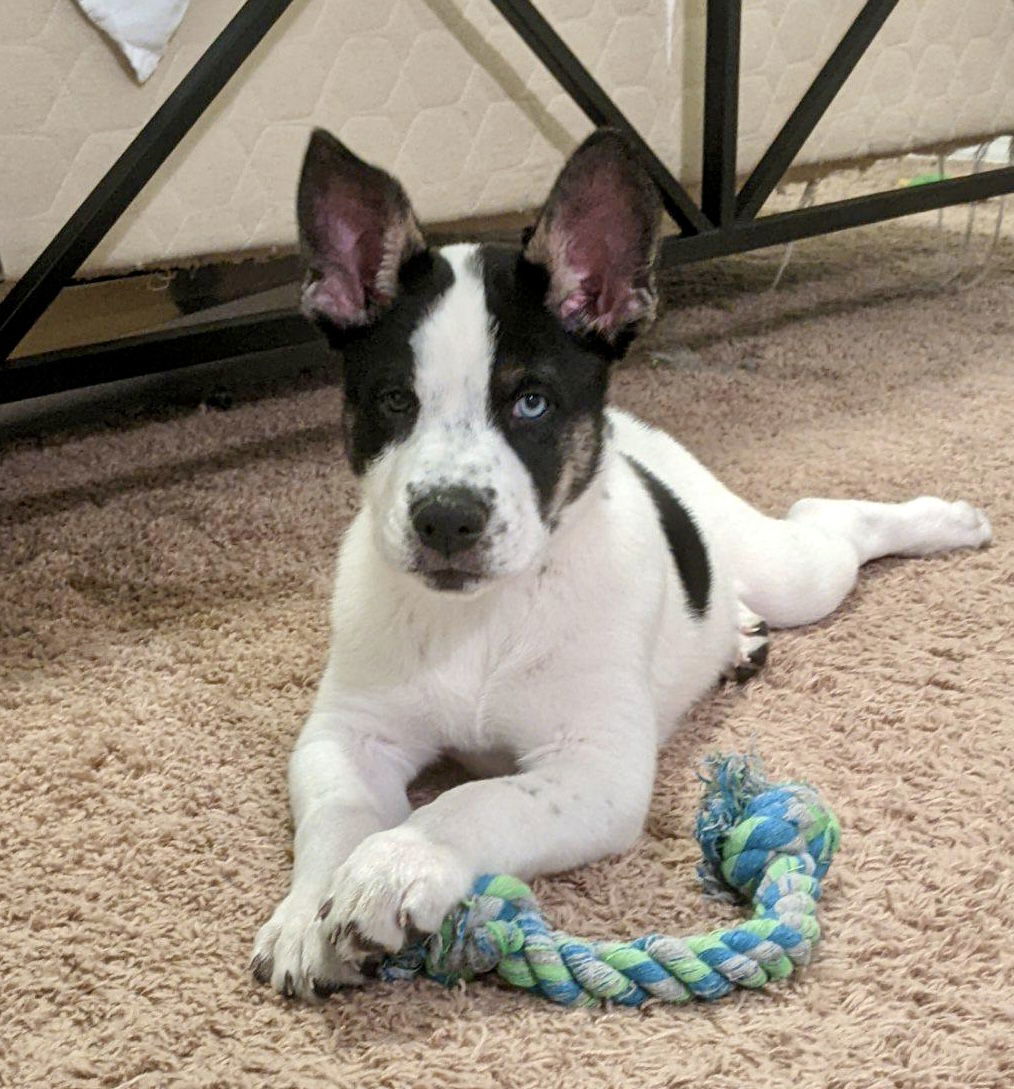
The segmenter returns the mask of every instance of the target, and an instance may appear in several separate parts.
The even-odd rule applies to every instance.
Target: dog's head
[[[389,562],[439,590],[477,590],[495,578],[520,573],[538,562],[566,508],[582,494],[600,462],[609,363],[623,354],[634,333],[654,315],[655,295],[652,269],[660,211],[656,190],[618,133],[596,131],[569,159],[523,249],[472,244],[429,250],[404,191],[394,178],[357,158],[333,137],[319,129],[310,140],[299,187],[298,218],[308,269],[302,296],[303,311],[320,325],[344,357],[345,431],[352,468],[360,476],[380,551]]]

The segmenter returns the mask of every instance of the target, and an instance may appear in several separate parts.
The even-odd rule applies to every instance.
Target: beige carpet
[[[812,779],[834,800],[844,825],[844,846],[826,888],[826,938],[811,969],[768,994],[743,994],[710,1007],[571,1013],[484,983],[450,993],[430,984],[376,985],[313,1008],[288,1003],[252,983],[246,969],[252,936],[286,886],[289,854],[284,765],[323,661],[329,566],[355,497],[337,442],[338,395],[323,389],[8,450],[0,461],[0,712],[6,759],[0,794],[0,1084],[18,1087],[449,1087],[471,1089],[590,1086],[845,1089],[996,1089],[1014,1083],[1014,932],[1011,668],[1014,663],[1012,427],[1014,423],[1014,251],[1008,242],[977,291],[934,290],[950,266],[926,229],[892,225],[801,245],[779,291],[765,294],[779,251],[688,269],[671,279],[668,315],[616,380],[616,400],[669,427],[742,493],[775,512],[803,494],[967,497],[990,509],[998,540],[985,552],[874,564],[838,616],[805,632],[779,633],[761,679],[703,702],[664,755],[647,832],[629,855],[537,885],[558,923],[591,936],[698,931],[735,916],[698,895],[691,832],[697,760],[717,748],[758,748],[775,774]]]

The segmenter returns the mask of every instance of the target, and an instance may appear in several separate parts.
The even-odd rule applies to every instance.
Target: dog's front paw
[[[452,848],[431,842],[417,830],[403,826],[374,834],[362,842],[336,873],[332,892],[320,911],[324,932],[339,961],[358,963],[382,953],[395,953],[401,949],[410,930],[430,934],[438,929],[445,915],[469,892],[474,877]]]
[[[290,894],[279,904],[271,918],[260,930],[255,940],[250,967],[257,982],[268,983],[280,994],[307,999],[324,998],[342,986],[363,982],[363,976],[357,964],[342,960],[335,949],[326,939],[318,914],[319,904],[297,898]]]

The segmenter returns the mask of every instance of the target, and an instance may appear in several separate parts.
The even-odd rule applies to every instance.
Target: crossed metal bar
[[[757,218],[758,212],[899,0],[868,0],[745,183],[736,192],[737,126],[742,0],[708,0],[701,201],[698,205],[529,0],[490,0],[592,122],[620,129],[638,150],[680,232],[664,241],[661,260],[671,265],[707,259],[1014,191],[1014,167]],[[248,0],[0,304],[0,360],[7,360],[25,335],[293,0]],[[249,317],[205,322],[189,329],[148,333],[111,342],[23,357],[0,367],[0,403],[309,341],[316,335],[293,311],[278,311]]]

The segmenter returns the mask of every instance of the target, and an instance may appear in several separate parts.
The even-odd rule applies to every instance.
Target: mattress
[[[87,274],[171,265],[213,256],[284,251],[295,243],[293,194],[310,125],[326,125],[361,155],[399,174],[424,222],[537,207],[565,155],[591,126],[487,0],[300,0],[288,11],[88,261]],[[147,83],[139,87],[115,53],[69,0],[4,0],[0,35],[0,259],[9,277],[24,271],[238,8],[242,0],[205,0],[191,5],[161,64]],[[1014,130],[1014,4],[1009,0],[964,0],[958,20],[954,0],[903,0],[806,144],[797,162],[820,166],[975,140]],[[540,0],[540,9],[680,179],[691,185],[699,177],[705,0]],[[860,0],[744,0],[738,170],[745,173],[755,163],[862,5]]]

